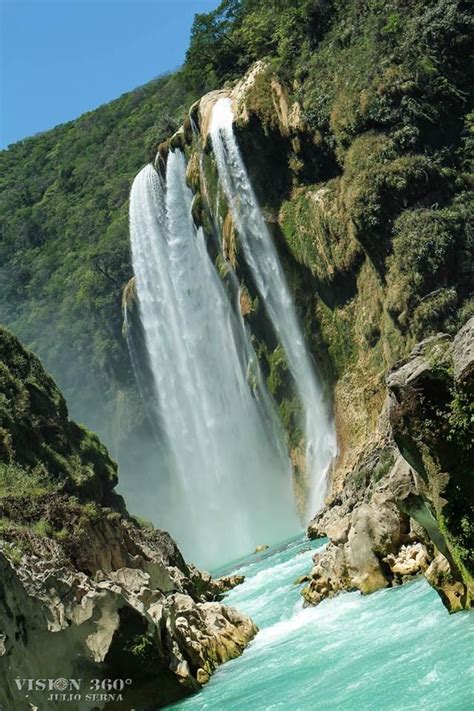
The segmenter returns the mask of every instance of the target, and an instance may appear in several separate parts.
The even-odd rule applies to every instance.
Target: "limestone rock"
[[[0,703],[19,703],[20,698],[13,681],[17,677],[50,678],[52,668],[55,676],[82,678],[86,662],[89,678],[101,678],[113,671],[115,657],[125,658],[128,664],[127,675],[134,680],[135,689],[145,682],[152,687],[156,703],[167,703],[197,689],[208,680],[216,666],[240,654],[257,632],[256,626],[246,615],[212,600],[219,594],[242,581],[242,576],[231,576],[215,583],[209,576],[185,565],[178,550],[166,533],[156,531],[147,535],[134,527],[128,519],[119,523],[127,529],[129,537],[122,538],[119,546],[134,539],[135,560],[130,559],[130,553],[125,547],[114,558],[118,563],[128,559],[130,565],[106,571],[97,569],[93,574],[78,571],[57,544],[53,545],[54,555],[48,559],[43,551],[49,544],[37,539],[35,555],[23,555],[20,566],[10,562],[8,543],[0,546],[0,617],[2,621],[0,654]],[[43,702],[41,692],[32,692],[29,698],[40,707]],[[136,701],[132,685],[127,699],[132,706]],[[70,703],[72,711],[79,711],[80,706]],[[154,672],[146,668],[153,658]],[[18,619],[25,634],[18,634]]]
[[[472,317],[456,335],[453,342],[453,350],[452,350],[454,377],[456,381],[463,382],[473,378],[474,374],[474,317]]]
[[[430,556],[425,546],[422,543],[418,542],[410,545],[402,545],[396,554],[390,554],[383,559],[390,567],[393,574],[401,577],[401,579],[414,576],[426,571],[429,565]]]
[[[230,590],[243,583],[246,577],[242,575],[230,575],[228,576],[223,576],[212,581],[212,586],[216,593],[216,594],[220,595]]]
[[[309,575],[309,583],[301,592],[306,604],[317,604],[327,597],[331,597],[343,590],[348,590],[353,589],[347,566],[346,556],[343,547],[329,544],[326,549],[315,555],[313,559],[315,564]]]
[[[472,556],[469,552],[474,531],[472,465],[473,424],[469,408],[473,394],[473,371],[472,367],[474,323],[472,318],[453,340],[445,334],[438,334],[419,343],[408,358],[394,367],[387,377],[389,400],[383,412],[388,428],[381,425],[372,449],[362,454],[353,471],[347,476],[343,487],[311,522],[308,529],[309,537],[329,536],[329,545],[315,555],[309,583],[302,593],[307,603],[314,604],[340,591],[357,589],[366,594],[383,587],[399,584],[422,573],[439,593],[443,602],[450,611],[468,608],[472,597]]]
[[[458,580],[454,579],[449,561],[448,561],[441,553],[439,553],[425,572],[426,579],[436,590],[441,597],[445,605],[450,612],[456,612],[466,608],[466,587]]]
[[[343,544],[347,542],[351,524],[349,516],[345,516],[331,521],[325,526],[326,534],[334,544]]]
[[[388,583],[382,571],[379,560],[374,549],[381,549],[384,543],[391,546],[391,540],[395,534],[392,528],[394,523],[392,519],[385,521],[381,511],[368,504],[363,504],[354,512],[347,542],[344,548],[348,571],[352,586],[358,589],[365,594],[373,592],[378,589],[386,587]],[[397,534],[399,528],[397,520],[395,527]]]
[[[412,529],[409,516],[398,504],[399,498],[405,499],[417,493],[417,479],[406,462],[398,455],[387,474],[377,481],[372,480],[367,488],[362,487],[357,491],[353,481],[341,494],[336,505],[329,507],[311,524],[313,533],[317,527],[329,537],[330,541],[326,548],[314,555],[315,566],[311,572],[309,585],[301,592],[307,604],[315,604],[342,591],[359,590],[364,595],[402,581],[403,576],[420,575],[432,559],[424,544],[425,532]],[[377,471],[381,460],[380,451],[364,457],[365,467],[369,461],[373,471]],[[391,568],[392,561],[394,566],[407,562],[407,570],[404,574]],[[420,554],[416,565],[410,563],[411,572],[408,571],[408,558],[415,553]]]

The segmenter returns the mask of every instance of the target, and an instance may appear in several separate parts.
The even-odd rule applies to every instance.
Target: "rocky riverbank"
[[[439,593],[444,604],[452,612],[471,607],[473,563],[470,547],[473,530],[472,442],[473,438],[472,408],[474,381],[474,319],[470,319],[453,339],[443,333],[418,343],[407,359],[395,365],[387,377],[388,394],[371,447],[347,478],[342,489],[322,512],[311,521],[308,531],[310,537],[328,536],[329,543],[322,553],[317,552],[303,595],[307,603],[314,604],[343,590],[359,589],[365,595],[381,588],[400,584],[422,573]]]

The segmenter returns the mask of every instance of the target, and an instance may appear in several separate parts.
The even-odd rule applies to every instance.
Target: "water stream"
[[[299,530],[293,499],[290,463],[276,409],[266,390],[255,353],[237,304],[233,304],[207,252],[204,233],[195,228],[191,214],[192,194],[185,182],[186,163],[182,152],[170,152],[165,182],[151,166],[146,166],[135,179],[130,196],[130,216],[132,255],[140,312],[153,379],[153,391],[148,394],[154,403],[161,436],[157,453],[156,486],[146,494],[146,510],[161,528],[169,530],[188,559],[203,567],[211,567],[253,550],[259,544],[278,540]]]
[[[212,143],[220,180],[230,207],[242,246],[245,257],[275,330],[286,354],[288,364],[305,411],[306,465],[310,480],[311,499],[309,503],[309,510],[312,515],[322,507],[326,490],[326,472],[336,452],[336,442],[334,429],[318,378],[308,350],[305,344],[302,330],[277,252],[254,193],[233,130],[233,117],[231,99],[225,98],[217,101],[213,108],[211,124]]]
[[[342,594],[317,606],[303,609],[299,586],[294,584],[295,579],[310,570],[312,553],[322,542],[309,543],[300,536],[274,548],[259,558],[251,557],[234,565],[234,571],[246,575],[246,581],[229,593],[225,601],[250,614],[261,630],[242,656],[223,665],[199,694],[173,705],[173,709],[203,711],[356,711],[468,711],[474,707],[474,663],[472,653],[474,638],[474,615],[468,612],[449,615],[435,592],[424,579],[396,588],[383,590],[365,597],[357,592]]]

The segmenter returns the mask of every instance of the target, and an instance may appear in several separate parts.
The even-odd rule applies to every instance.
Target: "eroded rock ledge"
[[[308,535],[312,538],[328,536],[328,547],[314,555],[314,565],[302,594],[308,604],[315,604],[344,590],[359,590],[365,594],[386,587],[400,584],[422,573],[440,595],[445,606],[452,612],[470,607],[473,593],[473,557],[471,549],[474,529],[472,452],[473,432],[472,412],[474,377],[474,319],[470,319],[453,340],[443,334],[427,339],[416,346],[408,358],[394,367],[387,377],[388,397],[381,416],[375,443],[347,478],[342,492],[309,524]]]
[[[0,653],[0,699],[7,708],[17,708],[21,698],[15,685],[14,678],[81,678],[85,680],[122,677],[131,678],[133,683],[127,690],[127,702],[132,706],[146,701],[140,694],[152,694],[157,704],[165,704],[201,687],[219,664],[239,655],[258,630],[247,616],[216,601],[225,585],[185,563],[171,538],[162,531],[144,532],[131,521],[117,516],[114,512],[104,510],[97,513],[88,543],[81,541],[85,548],[78,557],[55,539],[36,536],[33,532],[24,535],[34,551],[12,561],[13,546],[3,543],[0,549],[0,611],[2,642]],[[44,694],[32,692],[29,697],[40,709],[45,699]],[[69,515],[68,502],[64,500],[64,514]]]
[[[63,546],[55,540],[27,534],[35,552],[12,562],[12,547],[5,542],[0,549],[0,611],[2,639],[0,663],[0,699],[7,708],[17,708],[20,700],[14,678],[118,678],[123,673],[134,682],[127,692],[127,702],[132,705],[140,702],[141,689],[145,686],[157,703],[167,703],[201,687],[219,664],[239,655],[258,630],[248,617],[215,601],[225,583],[215,584],[210,576],[186,565],[171,538],[162,531],[144,532],[130,521],[121,518],[110,525],[108,519],[114,512],[99,512],[88,547],[79,563],[67,555]],[[45,695],[33,693],[28,697],[41,708]]]

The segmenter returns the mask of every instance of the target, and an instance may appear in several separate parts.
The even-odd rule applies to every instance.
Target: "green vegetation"
[[[441,209],[424,208],[403,212],[395,223],[392,255],[389,260],[390,265],[388,298],[390,311],[402,329],[411,324],[416,336],[422,337],[431,325],[431,330],[442,329],[453,331],[456,324],[456,311],[460,301],[469,294],[471,246],[466,239],[466,227],[472,207],[463,195],[452,201],[451,206]]]
[[[154,526],[152,522],[144,518],[138,516],[134,516],[133,519],[134,521],[142,530],[147,531],[152,531],[154,530]]]
[[[0,462],[0,496],[18,495],[16,496],[28,495],[39,496],[47,493],[51,493],[58,490],[58,484],[51,481],[43,469],[39,466],[29,470],[11,462]]]
[[[113,491],[117,480],[117,467],[98,438],[69,419],[65,401],[53,380],[43,369],[37,357],[23,347],[15,336],[0,326],[0,535],[2,551],[15,565],[19,564],[23,554],[56,555],[60,549],[62,554],[79,561],[84,552],[84,543],[91,540],[91,530],[110,530],[126,512],[122,499]]]
[[[22,347],[20,343],[11,333],[0,327],[0,496],[38,496],[61,491],[77,495],[83,500],[91,499],[99,503],[110,503],[114,496],[112,490],[117,482],[116,465],[110,458],[107,451],[96,436],[69,420],[65,401],[51,377],[45,372],[36,356]],[[92,516],[96,504],[91,503],[86,506],[86,512]]]
[[[53,528],[49,522],[45,519],[41,519],[35,523],[33,530],[35,534],[41,537],[51,537],[53,533]]]
[[[296,67],[302,56],[313,51],[328,25],[331,17],[331,2],[324,0],[302,0],[297,3],[286,0],[224,0],[213,12],[197,15],[192,29],[190,46],[187,53],[184,75],[185,80],[202,92],[215,88],[226,81],[239,78],[253,62],[269,55],[275,58],[279,67],[290,70]]]
[[[147,659],[152,652],[154,648],[154,642],[153,637],[149,634],[142,634],[140,635],[136,635],[125,648],[125,651],[130,652],[133,656],[145,659]]]

